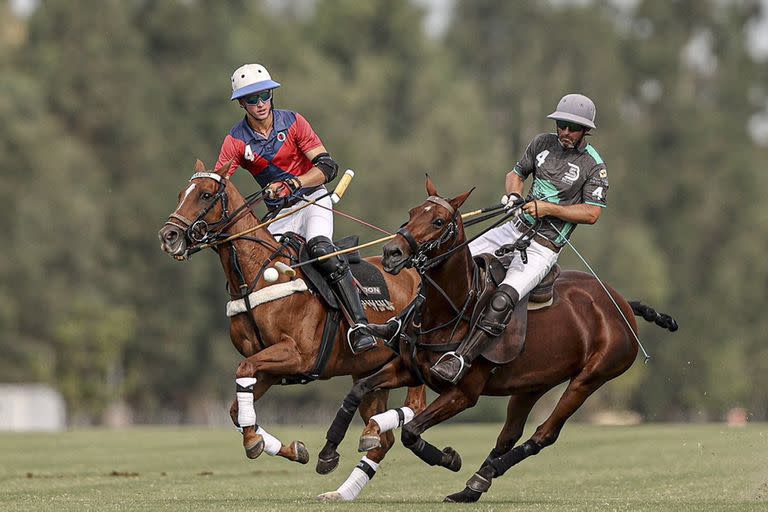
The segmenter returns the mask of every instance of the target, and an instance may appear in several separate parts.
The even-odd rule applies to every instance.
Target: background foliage
[[[156,234],[199,157],[212,166],[222,138],[242,114],[228,99],[229,75],[242,62],[263,62],[283,85],[276,95],[277,105],[304,113],[338,161],[359,173],[341,208],[387,228],[396,226],[423,196],[423,174],[429,171],[444,194],[452,196],[476,185],[469,208],[493,204],[503,191],[503,178],[534,134],[553,129],[545,117],[563,93],[580,90],[597,101],[599,129],[592,140],[609,166],[610,206],[597,226],[580,228],[573,240],[603,277],[630,298],[641,299],[677,317],[683,329],[674,336],[646,326],[640,336],[654,357],[647,366],[640,363],[590,401],[591,407],[633,408],[649,420],[718,419],[732,406],[745,406],[755,420],[768,418],[768,346],[763,342],[768,323],[763,311],[768,265],[762,253],[768,228],[765,198],[767,145],[757,137],[768,103],[765,60],[751,52],[746,35],[762,17],[759,1],[646,0],[565,2],[456,0],[450,26],[437,36],[424,31],[425,10],[405,0],[282,2],[187,0],[44,0],[25,17],[0,0],[0,200],[5,207],[4,240],[0,263],[0,382],[48,381],[65,395],[74,423],[100,423],[110,402],[122,401],[137,421],[206,421],[227,419],[220,404],[230,397],[237,357],[228,340],[223,276],[214,256],[203,254],[182,265],[159,252]],[[284,410],[333,410],[349,380],[276,391]],[[340,219],[336,234],[360,232],[364,240],[377,235]],[[241,170],[234,179],[242,191],[253,191],[253,180]],[[492,401],[481,409],[486,418],[498,417],[504,404]],[[560,263],[582,268],[573,254],[565,254]]]

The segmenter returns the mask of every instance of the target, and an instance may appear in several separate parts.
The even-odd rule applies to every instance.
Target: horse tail
[[[643,317],[647,322],[652,322],[661,327],[667,329],[671,332],[675,332],[678,328],[678,323],[673,317],[667,314],[656,312],[653,308],[638,301],[628,301],[635,315]]]

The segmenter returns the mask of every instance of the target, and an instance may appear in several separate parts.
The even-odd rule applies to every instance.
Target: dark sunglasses
[[[270,100],[271,100],[272,96],[272,90],[266,90],[268,91],[263,91],[247,97],[245,98],[245,102],[250,105],[256,105],[261,102],[265,103]]]
[[[576,123],[561,120],[557,120],[556,123],[557,127],[562,130],[568,128],[570,132],[579,132],[584,131],[585,127]]]

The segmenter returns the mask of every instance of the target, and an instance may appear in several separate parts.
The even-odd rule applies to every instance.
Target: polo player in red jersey
[[[324,186],[337,176],[338,166],[308,122],[301,114],[288,110],[275,109],[273,102],[274,90],[281,85],[272,79],[267,69],[259,64],[246,64],[236,69],[231,78],[232,93],[231,100],[236,100],[245,111],[245,117],[233,127],[224,139],[216,165],[217,169],[232,161],[230,175],[239,167],[247,169],[265,191],[265,202],[272,212],[280,211],[281,215],[296,210],[296,212],[270,224],[267,229],[274,234],[292,232],[304,237],[310,257],[317,258],[333,252],[337,249],[332,243],[333,229],[332,203]],[[347,338],[352,352],[357,353],[373,348],[376,343],[375,338],[362,329],[368,322],[347,261],[338,255],[315,265],[332,287],[355,323],[348,331]],[[298,210],[304,203],[303,199],[307,201],[317,200],[317,204]]]

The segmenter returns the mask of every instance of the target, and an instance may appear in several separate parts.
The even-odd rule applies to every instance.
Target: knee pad
[[[348,266],[346,259],[340,256],[336,256],[314,263],[315,267],[325,276],[333,281],[337,281],[346,273]],[[317,236],[307,242],[307,249],[308,253],[311,258],[316,258],[330,254],[337,250],[331,240],[324,236]]]
[[[513,310],[519,300],[519,296],[516,290],[507,284],[501,284],[494,294],[491,299],[490,306],[493,311],[500,313],[502,313]]]

